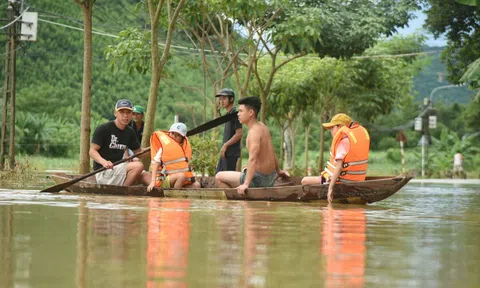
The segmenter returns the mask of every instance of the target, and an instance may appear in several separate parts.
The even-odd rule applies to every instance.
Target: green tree
[[[480,89],[480,6],[476,0],[423,0],[430,5],[427,14],[426,27],[436,36],[445,33],[448,40],[447,47],[442,54],[442,59],[447,65],[447,69],[450,73],[448,77],[454,84],[468,82],[471,88],[476,89]],[[467,120],[467,124],[473,127],[478,127],[478,117],[480,117],[480,93],[478,93],[469,106]]]
[[[84,49],[83,72],[82,112],[80,131],[80,154],[79,173],[84,174],[88,172],[90,168],[89,147],[90,149],[90,132],[91,110],[92,77],[92,31],[92,17],[95,0],[74,0],[75,2],[82,10],[84,26]]]
[[[440,177],[444,177],[448,175],[452,168],[454,154],[458,152],[462,153],[464,156],[465,168],[468,169],[470,168],[469,164],[472,160],[474,156],[480,153],[480,148],[476,147],[473,142],[475,139],[476,135],[465,136],[461,138],[455,133],[443,128],[439,138],[432,138],[432,145],[430,149],[430,155],[435,155],[430,158],[431,168],[434,173],[438,173]]]
[[[475,6],[480,6],[480,1],[478,0],[456,0],[458,3],[466,5]]]
[[[265,121],[265,111],[269,109],[267,100],[276,72],[284,65],[297,58],[302,57],[311,52],[317,53],[321,57],[329,56],[339,58],[349,58],[356,54],[360,54],[366,49],[375,44],[380,35],[391,35],[397,27],[403,27],[412,16],[412,12],[420,7],[413,1],[398,1],[386,0],[374,2],[370,1],[290,1],[281,7],[281,14],[273,20],[271,24],[265,29],[257,29],[255,39],[260,42],[264,54],[260,52],[255,61],[265,55],[269,56],[271,65],[268,73],[261,75],[255,68],[255,77],[258,83],[258,92],[264,104],[262,108],[262,121]],[[281,57],[280,51],[290,56],[277,63],[277,58]]]
[[[453,84],[458,84],[468,65],[480,57],[480,7],[474,7],[463,5],[454,0],[421,0],[427,7],[425,12],[427,16],[425,23],[425,27],[436,37],[444,34],[447,40],[447,46],[442,53],[442,60],[446,63],[449,73],[448,78]]]
[[[169,55],[176,23],[181,10],[187,0],[180,0],[176,2],[168,0],[159,0],[158,2],[153,0],[147,0],[149,14],[150,18],[151,32],[150,45],[151,43],[151,67],[152,75],[148,100],[145,124],[144,132],[144,136],[142,139],[142,146],[145,147],[149,146],[150,135],[153,133],[156,110],[156,105],[158,98],[158,91],[162,72],[167,62]],[[159,36],[162,12],[166,16],[164,20],[166,28],[167,35],[161,56],[160,57],[159,40]]]
[[[172,0],[146,0],[146,4],[148,8],[149,22],[150,30],[141,32],[136,29],[127,29],[121,32],[119,42],[116,46],[109,46],[106,50],[106,57],[111,60],[110,65],[115,68],[119,65],[125,66],[128,71],[137,71],[143,73],[149,70],[151,71],[151,79],[145,119],[144,137],[142,139],[142,147],[149,146],[150,135],[153,133],[160,82],[168,60],[170,56],[170,52],[177,21],[187,0],[170,1]],[[166,38],[160,50],[160,35],[162,27],[166,33]],[[147,67],[148,59],[150,59],[150,65]],[[146,58],[149,50],[150,57]]]
[[[388,41],[383,41],[357,58],[344,61],[333,58],[326,58],[322,59],[313,57],[298,59],[283,67],[277,74],[273,82],[269,99],[272,110],[271,114],[281,128],[292,134],[288,139],[295,139],[295,133],[288,127],[300,116],[305,117],[306,123],[311,123],[310,113],[318,115],[319,125],[337,112],[344,112],[352,115],[354,119],[373,121],[380,115],[388,114],[395,108],[400,108],[411,99],[412,78],[418,72],[424,61],[416,60],[415,56],[409,57],[385,57],[384,54],[415,52],[421,47],[424,37],[414,35],[410,37],[395,37]],[[324,131],[320,128],[320,146],[319,169],[323,167]],[[260,73],[268,73],[269,64],[266,59],[264,64],[258,66]],[[254,84],[250,89],[257,89]]]

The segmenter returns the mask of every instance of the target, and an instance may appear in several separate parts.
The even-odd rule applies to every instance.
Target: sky
[[[401,28],[403,29],[398,29],[398,34],[402,35],[406,35],[411,34],[418,30],[423,30],[423,28],[422,27],[426,19],[426,15],[421,11],[417,11],[415,14],[417,18],[409,20],[409,27]],[[437,39],[434,39],[433,35],[429,34],[427,34],[425,30],[424,33],[428,38],[425,43],[426,45],[431,46],[444,46],[446,45],[446,41],[444,37],[441,37]]]

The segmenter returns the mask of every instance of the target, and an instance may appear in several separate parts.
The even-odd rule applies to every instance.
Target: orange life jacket
[[[185,185],[191,184],[196,181],[189,165],[189,162],[192,156],[191,147],[187,137],[185,137],[182,145],[169,136],[168,131],[155,131],[150,138],[151,156],[152,161],[161,147],[163,149],[160,166],[157,171],[152,171],[152,173],[156,173],[156,185],[157,187],[161,186],[163,180],[170,174],[184,172],[187,179],[185,181]]]
[[[338,145],[343,138],[348,137],[350,144],[350,151],[345,155],[342,171],[339,176],[337,181],[341,182],[358,181],[363,181],[365,180],[368,163],[368,158],[370,143],[370,138],[366,129],[357,123],[353,123],[350,127],[342,126],[333,138],[330,150],[330,159],[321,174],[328,182],[335,170],[336,162],[334,158],[336,154]]]

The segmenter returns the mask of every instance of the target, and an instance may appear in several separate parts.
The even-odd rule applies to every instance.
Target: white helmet
[[[169,132],[174,132],[178,133],[184,137],[186,137],[187,132],[187,128],[185,124],[180,122],[172,124],[169,130]]]

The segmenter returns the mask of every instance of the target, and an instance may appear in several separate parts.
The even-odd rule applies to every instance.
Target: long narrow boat
[[[265,188],[249,188],[244,196],[237,193],[236,189],[215,188],[215,182],[213,177],[201,177],[197,179],[201,184],[202,188],[194,189],[169,189],[155,188],[152,192],[147,193],[146,186],[121,186],[96,184],[94,176],[73,184],[64,190],[74,193],[99,194],[106,195],[124,195],[160,197],[235,200],[266,201],[301,202],[327,201],[328,184],[310,185],[305,186],[299,185],[301,178],[295,177],[289,179],[289,182],[278,182],[275,187]],[[367,177],[367,180],[362,182],[348,183],[335,185],[334,192],[333,202],[348,204],[364,204],[377,202],[389,197],[394,194],[410,181],[412,177],[406,176],[398,176],[394,177]],[[71,180],[79,176],[77,175],[69,175],[62,173],[52,174],[53,180],[58,184]]]

